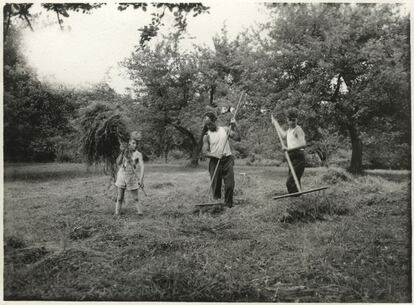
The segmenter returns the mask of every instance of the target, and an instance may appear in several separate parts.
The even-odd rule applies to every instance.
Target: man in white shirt
[[[297,111],[294,109],[289,109],[287,116],[288,125],[289,127],[287,131],[283,130],[278,124],[276,125],[282,137],[286,139],[287,143],[287,147],[283,145],[282,148],[283,150],[288,152],[290,158],[295,172],[299,182],[304,172],[305,166],[306,165],[304,148],[306,147],[305,133],[299,125],[297,125]],[[299,191],[296,186],[292,173],[291,174],[290,168],[286,184],[289,193],[294,193]]]
[[[231,138],[237,141],[240,141],[240,137],[237,131],[235,118],[231,118],[230,127],[225,127],[217,126],[215,122],[217,118],[213,112],[207,112],[204,116],[203,154],[210,159],[209,164],[209,170],[212,182],[213,195],[214,199],[221,199],[221,191],[222,179],[224,182],[225,194],[225,198],[224,202],[227,207],[233,207],[233,195],[235,183],[234,180],[234,172],[233,168],[234,164],[234,158],[231,151],[228,138]],[[217,168],[214,178],[213,176],[217,166]]]

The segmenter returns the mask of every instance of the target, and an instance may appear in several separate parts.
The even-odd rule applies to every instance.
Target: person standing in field
[[[287,114],[288,127],[289,127],[287,131],[283,130],[279,124],[275,121],[277,129],[282,137],[286,139],[287,143],[287,147],[282,144],[282,149],[288,152],[290,158],[300,186],[301,186],[300,181],[305,169],[306,162],[305,159],[305,153],[304,149],[306,146],[305,134],[302,128],[298,124],[298,117],[296,109],[290,109]],[[290,167],[288,177],[286,183],[287,189],[289,193],[295,193],[299,191],[295,183]]]
[[[202,151],[206,157],[210,158],[209,165],[209,171],[212,182],[213,198],[217,200],[221,199],[221,191],[222,179],[224,182],[225,195],[224,204],[228,207],[233,207],[233,196],[235,184],[234,177],[234,157],[232,154],[229,142],[229,137],[240,142],[240,137],[236,127],[236,122],[235,118],[231,118],[230,127],[225,127],[217,126],[216,124],[217,116],[212,112],[207,112],[204,116],[203,144]]]
[[[137,149],[138,142],[141,138],[141,134],[138,132],[132,132],[128,144],[126,148],[122,150],[116,161],[119,167],[115,184],[117,187],[117,198],[115,211],[115,215],[119,217],[124,200],[126,190],[130,191],[135,203],[137,209],[138,215],[143,215],[142,205],[139,201],[138,194],[138,188],[143,187],[144,169],[144,164],[142,154]],[[137,172],[137,165],[140,169],[139,174]]]

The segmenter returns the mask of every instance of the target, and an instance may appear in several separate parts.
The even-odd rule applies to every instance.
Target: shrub
[[[365,168],[374,169],[411,169],[411,150],[409,144],[405,143],[400,144],[392,144],[387,146],[383,145],[368,145],[365,153],[363,162]]]
[[[178,150],[173,150],[169,152],[168,156],[175,160],[179,160],[183,159],[187,157],[185,152]]]
[[[29,150],[30,150],[32,154],[30,160],[30,161],[39,162],[49,162],[54,160],[56,155],[55,154],[54,144],[49,140],[51,139],[39,139],[37,140],[33,140],[33,141],[29,146]]]
[[[306,166],[309,167],[317,167],[321,166],[321,162],[317,154],[313,153],[309,153],[307,154],[306,155]]]
[[[76,139],[79,135],[76,133],[74,133],[69,135],[62,137],[61,136],[53,138],[54,144],[55,142],[56,160],[58,162],[68,162],[75,163],[82,162],[82,158],[79,151],[79,146]]]
[[[238,142],[234,142],[233,145],[233,147],[235,151],[235,156],[238,158],[245,158],[249,156],[249,147],[248,143]]]
[[[342,149],[338,149],[331,157],[329,164],[334,167],[336,167],[345,168],[349,166],[351,158],[351,150]]]

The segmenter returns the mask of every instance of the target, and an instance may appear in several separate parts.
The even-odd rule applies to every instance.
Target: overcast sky
[[[70,13],[70,17],[64,19],[65,31],[61,30],[57,24],[43,25],[57,21],[55,15],[42,12],[34,26],[35,32],[27,31],[24,37],[24,48],[30,64],[37,69],[39,76],[50,81],[77,87],[100,82],[106,80],[118,92],[123,93],[125,88],[131,85],[125,76],[118,75],[123,72],[118,68],[118,63],[129,56],[139,41],[139,33],[137,29],[150,22],[151,15],[138,10],[129,9],[120,13],[116,8],[116,3],[111,3],[89,14]],[[266,11],[260,3],[241,1],[223,1],[219,2],[202,2],[210,8],[210,13],[201,15],[194,18],[189,18],[188,33],[194,43],[212,46],[212,37],[219,32],[225,22],[230,38],[234,38],[240,31],[266,18]],[[168,23],[173,17],[168,17],[164,22]]]

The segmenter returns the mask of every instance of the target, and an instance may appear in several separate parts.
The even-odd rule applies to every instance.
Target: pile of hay
[[[342,169],[329,169],[327,172],[322,175],[321,180],[324,184],[325,183],[332,185],[343,182],[353,182],[355,179],[351,174],[346,171]]]

